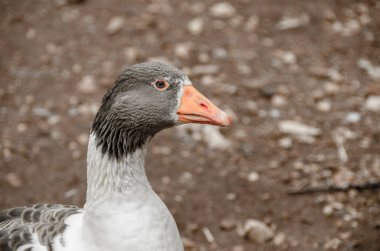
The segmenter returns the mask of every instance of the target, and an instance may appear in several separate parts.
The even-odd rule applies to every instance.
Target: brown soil
[[[380,5],[378,1],[328,0],[314,1],[294,0],[278,1],[259,0],[255,1],[239,0],[231,2],[236,11],[230,17],[214,17],[209,12],[215,1],[142,1],[90,0],[62,5],[65,1],[47,1],[0,0],[0,208],[44,202],[83,205],[86,185],[86,139],[94,114],[103,94],[119,72],[128,65],[161,56],[188,72],[197,88],[221,107],[233,112],[236,118],[232,127],[220,131],[232,144],[226,149],[211,149],[208,144],[185,137],[174,128],[158,134],[151,143],[147,161],[147,171],[153,187],[172,211],[182,236],[194,242],[194,250],[349,250],[380,251],[380,197],[377,190],[311,194],[292,196],[287,191],[300,187],[335,185],[350,183],[359,184],[380,180],[380,113],[364,108],[368,96],[380,96],[380,80],[358,67],[358,60],[363,58],[375,65],[380,65]],[[259,245],[239,236],[236,230],[224,231],[219,227],[222,219],[232,219],[240,224],[251,218],[262,221],[272,228],[278,238]],[[321,134],[308,143],[279,131],[277,125],[281,120],[294,120],[321,129]],[[343,141],[349,161],[339,158],[333,134],[342,128],[356,135]],[[106,26],[114,15],[126,18],[123,27],[112,35],[107,34]],[[277,26],[282,19],[307,17],[298,27],[280,30]],[[204,26],[201,35],[192,34],[186,27],[196,17],[202,18]],[[78,85],[86,74],[92,76],[96,86],[88,91],[80,91]],[[206,64],[218,65],[216,73],[194,74],[194,66]],[[356,122],[345,122],[346,115],[353,112],[361,118]],[[202,228],[208,228],[215,240],[212,244],[206,240]],[[250,16],[259,17],[257,27],[246,27]],[[252,182],[247,178],[252,171],[259,173],[259,180]],[[189,56],[174,49],[184,44]],[[279,232],[286,234],[283,243],[278,240]],[[254,101],[258,108],[248,107],[248,101]],[[326,108],[320,101],[327,101],[332,107]],[[285,103],[275,101],[280,97]],[[327,212],[332,204],[332,213]]]

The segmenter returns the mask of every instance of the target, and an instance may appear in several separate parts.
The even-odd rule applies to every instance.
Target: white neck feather
[[[144,159],[146,151],[146,145],[121,160],[113,159],[102,153],[100,148],[96,144],[96,136],[92,133],[89,140],[87,166],[87,175],[88,183],[86,204],[79,232],[85,248],[80,250],[98,251],[103,250],[113,250],[117,251],[128,250],[144,251],[148,250],[165,251],[183,251],[183,247],[176,224],[168,209],[152,189],[146,177],[144,166]]]
[[[111,158],[106,154],[102,154],[100,147],[97,147],[95,134],[91,133],[89,140],[87,159],[87,192],[85,209],[99,202],[121,196],[130,199],[129,196],[135,196],[137,191],[142,190],[151,189],[150,185],[146,176],[144,165],[145,161],[146,147],[139,149],[120,160],[118,160]]]

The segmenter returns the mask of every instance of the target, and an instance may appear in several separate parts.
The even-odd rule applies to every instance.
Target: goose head
[[[192,123],[207,124],[219,126],[226,126],[230,125],[231,121],[230,117],[194,88],[188,77],[180,70],[172,66],[157,62],[149,62],[147,63],[137,64],[127,69],[120,74],[113,85],[102,99],[102,103],[93,123],[92,130],[96,137],[98,146],[101,147],[103,154],[107,153],[111,157],[120,158],[125,155],[134,151],[142,146],[158,132],[166,128],[186,123]]]

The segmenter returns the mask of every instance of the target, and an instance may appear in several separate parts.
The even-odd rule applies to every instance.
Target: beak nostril
[[[208,110],[208,106],[206,104],[202,103],[200,103],[200,106],[204,109]]]

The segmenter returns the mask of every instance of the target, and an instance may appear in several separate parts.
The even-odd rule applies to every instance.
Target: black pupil
[[[157,89],[158,88],[160,88],[161,89],[165,87],[165,83],[163,81],[160,81],[156,82]]]

